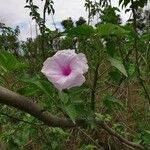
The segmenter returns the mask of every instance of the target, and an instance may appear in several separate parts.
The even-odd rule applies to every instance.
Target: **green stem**
[[[43,62],[46,58],[45,53],[45,27],[46,13],[46,3],[45,3],[43,11],[43,23],[41,31],[42,37],[41,45],[42,47],[42,52]]]
[[[100,62],[98,59],[96,66],[95,73],[94,74],[94,78],[92,90],[91,97],[91,107],[94,112],[95,110],[95,96],[96,88],[98,77],[98,72],[100,64]]]

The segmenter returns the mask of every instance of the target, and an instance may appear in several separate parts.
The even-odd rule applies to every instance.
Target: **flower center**
[[[71,69],[70,66],[66,66],[62,68],[62,71],[63,75],[67,76],[71,73]]]

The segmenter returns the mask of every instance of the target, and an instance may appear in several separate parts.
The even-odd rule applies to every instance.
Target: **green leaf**
[[[63,103],[62,108],[67,114],[73,122],[74,124],[77,117],[77,114],[75,105],[70,101],[69,96],[68,94],[63,92],[59,92],[59,96],[61,100]]]
[[[103,120],[107,122],[111,121],[112,117],[110,115],[106,114],[104,115],[100,113],[95,113],[96,119],[98,119]]]
[[[135,64],[129,63],[127,64],[128,76],[130,76],[134,75],[135,71],[136,73],[136,68]]]
[[[142,138],[144,142],[144,144],[150,145],[150,131],[149,130],[145,130],[143,134]]]
[[[76,150],[93,150],[97,149],[97,146],[90,144],[86,145],[85,145],[78,149]]]
[[[93,150],[97,148],[97,146],[89,144],[89,145],[86,146],[84,150]]]
[[[64,104],[67,104],[69,99],[68,94],[67,94],[63,92],[59,92],[59,96],[61,100]]]
[[[74,105],[67,105],[69,106],[65,106],[65,110],[68,115],[75,125],[75,121],[77,116],[76,110]]]
[[[115,82],[119,83],[122,77],[122,73],[117,69],[116,69],[114,70],[113,70],[109,72],[110,78],[110,80],[115,81]]]
[[[25,64],[21,63],[16,59],[14,55],[6,51],[2,50],[0,50],[0,72],[2,73],[6,73],[11,72],[17,70],[18,70],[25,67]]]
[[[95,31],[93,27],[88,25],[84,25],[86,24],[73,28],[70,29],[65,32],[66,33],[70,36],[81,37],[89,37],[94,35],[95,33]]]
[[[112,58],[116,52],[116,48],[117,44],[116,46],[116,39],[115,41],[112,37],[111,39],[108,39],[106,43],[107,51],[108,55],[109,54]]]
[[[149,41],[150,39],[150,34],[148,33],[149,34],[144,34],[143,37],[142,35],[140,39],[144,41]]]
[[[120,26],[113,24],[107,23],[109,24],[102,24],[98,25],[97,30],[98,30],[98,34],[101,36],[125,36],[129,34],[129,31],[126,30]]]
[[[104,105],[106,105],[104,106],[108,108],[108,110],[111,110],[115,108],[115,107],[119,108],[123,110],[126,110],[124,104],[119,100],[112,96],[108,94],[108,95],[105,96],[103,102]]]
[[[25,87],[18,89],[17,92],[22,95],[27,96],[32,96],[36,95],[36,94],[39,90],[35,87]]]
[[[103,114],[99,113],[95,113],[96,119],[104,120],[105,116]]]
[[[70,135],[69,132],[66,131],[61,128],[55,127],[50,129],[52,130],[52,132],[62,137],[63,138],[68,137]]]
[[[128,77],[126,70],[124,66],[121,61],[118,60],[111,57],[108,59],[110,61],[111,65],[115,67],[116,68],[127,77]]]
[[[21,81],[26,83],[31,87],[35,87],[36,88],[43,93],[49,96],[50,97],[51,97],[53,92],[51,91],[53,91],[51,85],[48,81],[41,80],[37,78],[36,77],[32,78],[31,77],[27,75],[28,76],[24,76],[21,80]]]

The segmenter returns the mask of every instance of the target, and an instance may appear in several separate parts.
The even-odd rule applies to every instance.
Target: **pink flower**
[[[81,86],[85,81],[85,77],[82,75],[88,71],[88,67],[87,60],[84,54],[82,53],[77,54],[76,55],[75,50],[60,50],[52,57],[50,57],[44,62],[43,67],[41,71],[48,79],[59,91],[62,91],[64,89],[69,89],[76,86]]]

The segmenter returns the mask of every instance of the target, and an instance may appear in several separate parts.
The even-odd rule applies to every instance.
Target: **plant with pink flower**
[[[84,72],[85,74],[88,70],[88,67],[87,60],[84,54],[82,53],[77,54],[76,55],[75,50],[70,50],[70,49],[68,50],[61,50],[57,52],[56,53],[53,57],[50,57],[44,62],[43,67],[41,71],[56,88],[60,91],[61,91],[64,89],[69,89],[73,87],[80,86],[85,82]]]

